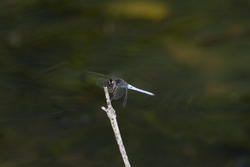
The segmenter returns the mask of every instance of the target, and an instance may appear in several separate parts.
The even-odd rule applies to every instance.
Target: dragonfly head
[[[113,87],[113,82],[115,82],[111,79],[108,80],[108,85],[109,87]]]

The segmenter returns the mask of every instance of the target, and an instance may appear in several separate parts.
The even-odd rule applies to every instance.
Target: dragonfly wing
[[[125,96],[123,102],[123,107],[125,107],[127,102],[128,90],[126,87],[125,92]]]
[[[112,94],[113,90],[109,85],[109,80],[112,79],[110,76],[107,76],[99,73],[93,72],[89,72],[91,71],[87,72],[88,78],[92,80],[95,80],[93,81],[97,84],[96,85],[102,88],[105,87],[107,87],[109,91],[110,94],[111,92]]]
[[[100,87],[106,87],[104,86],[108,87],[108,79],[102,78],[95,78],[96,84]]]
[[[86,73],[90,76],[92,76],[100,78],[106,78],[109,77],[105,75],[100,73],[89,71]]]
[[[113,93],[112,101],[113,100],[117,100],[121,98],[126,92],[125,93],[126,89],[122,88],[116,88]]]

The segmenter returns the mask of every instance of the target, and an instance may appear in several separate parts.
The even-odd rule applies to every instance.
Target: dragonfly
[[[95,72],[88,72],[88,74],[96,79],[96,84],[101,87],[107,87],[109,92],[113,94],[111,100],[117,100],[122,98],[123,97],[124,97],[123,102],[123,107],[125,107],[127,102],[128,92],[128,90],[132,90],[136,91],[149,95],[154,96],[154,93],[141,89],[138,88],[128,83],[123,79],[117,77],[111,76],[106,75]]]

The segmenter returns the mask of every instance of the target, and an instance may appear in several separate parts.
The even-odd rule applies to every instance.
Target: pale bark
[[[112,106],[109,94],[107,87],[104,87],[105,96],[106,96],[107,107],[106,109],[103,105],[102,110],[104,110],[105,111],[107,115],[110,120],[111,125],[116,139],[117,143],[119,147],[120,152],[122,156],[125,167],[131,167],[128,157],[126,153],[125,147],[124,147],[122,139],[119,128],[116,117],[116,113],[113,107]]]

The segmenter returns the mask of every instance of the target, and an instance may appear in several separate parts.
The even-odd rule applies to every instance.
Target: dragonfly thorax
[[[124,80],[120,79],[116,79],[115,81],[114,79],[114,86],[121,88],[127,88],[127,84]]]

